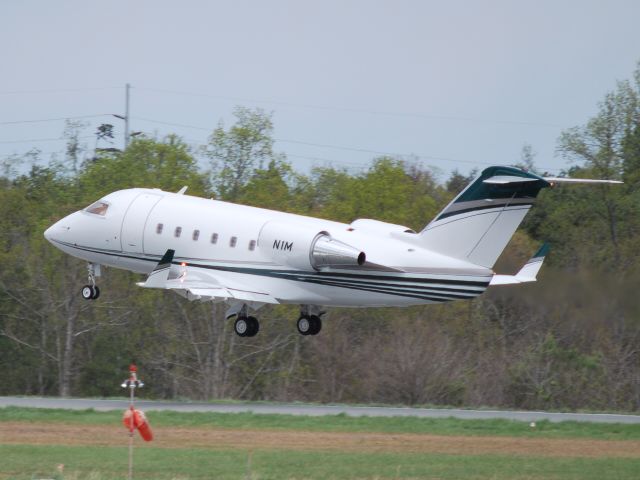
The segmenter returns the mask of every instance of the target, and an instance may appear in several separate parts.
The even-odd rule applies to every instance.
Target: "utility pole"
[[[129,114],[130,92],[130,84],[128,83],[126,84],[125,93],[126,100],[125,103],[125,115],[124,119],[125,123],[124,143],[125,151],[128,146],[130,138],[129,121]]]
[[[111,115],[124,121],[125,125],[124,132],[124,151],[128,147],[130,139],[129,117],[130,111],[129,104],[130,106],[130,84],[126,82],[125,89],[125,115],[113,114]],[[136,135],[140,133],[138,132],[133,134]]]

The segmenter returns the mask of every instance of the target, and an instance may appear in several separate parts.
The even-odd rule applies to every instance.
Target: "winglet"
[[[173,249],[168,249],[144,283],[138,283],[138,285],[147,288],[163,288],[165,285],[169,275],[175,252]]]
[[[549,251],[549,245],[545,242],[533,256],[520,270],[516,275],[494,275],[489,285],[498,285],[515,284],[531,282],[535,282],[537,279],[537,275],[545,258]]]

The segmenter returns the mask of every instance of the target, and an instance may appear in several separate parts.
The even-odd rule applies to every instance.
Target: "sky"
[[[232,125],[234,106],[260,107],[273,114],[275,150],[285,153],[295,169],[307,174],[313,166],[334,166],[362,172],[376,155],[392,154],[435,169],[445,178],[454,168],[463,173],[492,164],[517,164],[524,144],[532,145],[539,168],[555,174],[570,165],[556,151],[558,137],[564,129],[585,124],[597,111],[597,103],[622,80],[631,78],[640,58],[640,1],[634,0],[446,1],[278,1],[112,0],[108,2],[26,0],[0,3],[0,38],[2,65],[0,80],[0,157],[39,148],[45,157],[64,150],[64,118],[75,118],[88,123],[82,135],[89,149],[94,148],[96,126],[112,122],[116,131],[115,147],[122,147],[123,122],[109,114],[124,114],[125,83],[131,84],[131,129],[158,138],[174,132],[193,145],[202,144],[220,121]]]

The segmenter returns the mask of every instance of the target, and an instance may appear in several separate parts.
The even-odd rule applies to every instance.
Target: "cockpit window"
[[[103,201],[97,201],[91,205],[86,208],[85,211],[89,213],[98,215],[103,216],[105,216],[107,211],[109,207],[109,204],[108,204]]]

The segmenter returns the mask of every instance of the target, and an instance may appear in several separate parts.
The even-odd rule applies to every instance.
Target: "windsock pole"
[[[134,424],[134,394],[135,388],[132,381],[129,390],[130,388],[130,405],[129,407],[131,414],[129,430],[129,450],[128,473],[128,480],[132,480],[133,470],[133,446]],[[133,371],[133,376],[137,375]]]
[[[128,475],[128,479],[132,480],[133,470],[133,438],[135,429],[136,429],[134,421],[135,417],[135,406],[134,408],[135,397],[134,393],[136,388],[141,388],[144,384],[143,382],[137,379],[137,368],[135,364],[131,364],[129,368],[129,378],[122,383],[121,387],[129,389],[130,394],[129,396],[130,400],[129,409],[130,415],[128,428],[129,430],[129,454]]]

